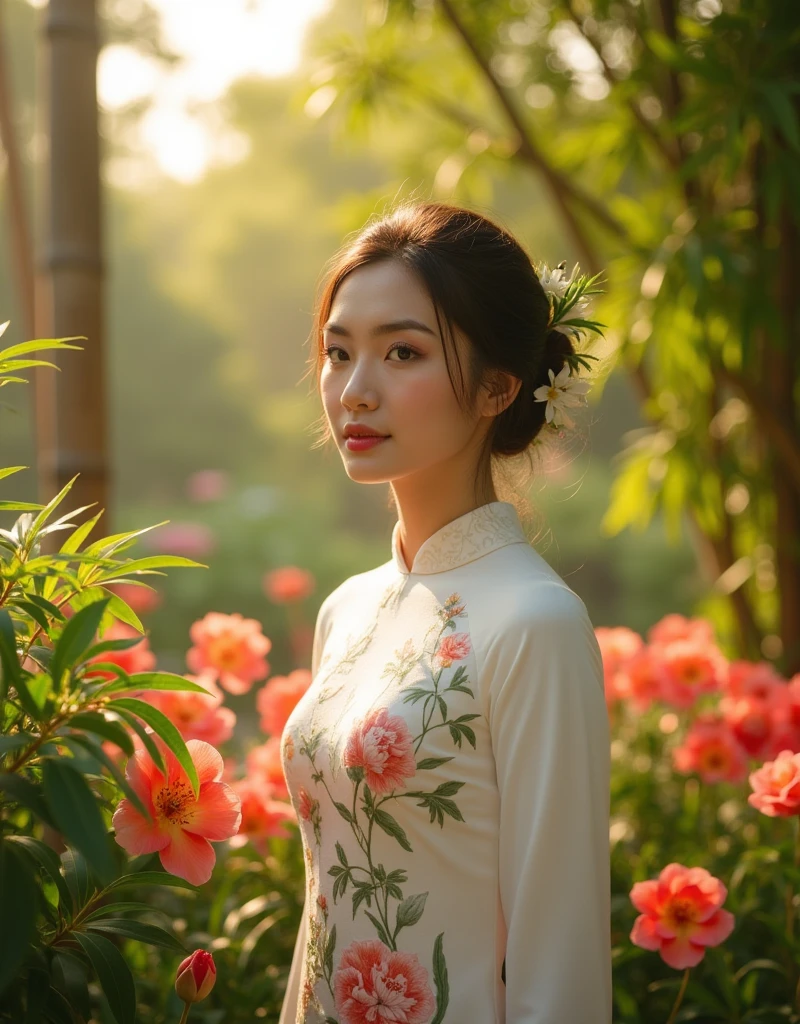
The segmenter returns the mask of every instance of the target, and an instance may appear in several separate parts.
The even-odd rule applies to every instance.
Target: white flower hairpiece
[[[551,270],[545,262],[533,266],[550,304],[548,330],[557,329],[579,341],[586,332],[602,336],[605,325],[597,321],[587,319],[584,315],[590,304],[588,296],[599,293],[603,290],[594,286],[601,275],[588,276],[580,274],[579,264],[575,264],[570,275],[566,276],[566,261],[562,262]],[[570,429],[575,425],[565,410],[585,403],[585,396],[591,386],[589,381],[577,379],[581,368],[591,369],[589,361],[599,358],[584,351],[576,352],[565,355],[565,365],[557,375],[549,368],[550,384],[535,388],[533,400],[546,402],[545,419],[550,428],[558,429],[563,425]]]

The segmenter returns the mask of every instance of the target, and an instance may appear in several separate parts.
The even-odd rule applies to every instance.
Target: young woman
[[[367,227],[334,258],[318,304],[313,359],[324,408],[325,438],[337,446],[349,478],[362,484],[388,484],[398,512],[386,563],[344,581],[321,605],[315,629],[311,685],[289,718],[282,740],[282,761],[301,831],[306,871],[305,904],[279,1024],[607,1024],[611,1019],[609,838],[609,739],[600,650],[585,605],[529,543],[514,503],[498,499],[493,481],[504,460],[529,450],[548,421],[554,380],[575,350],[567,334],[550,327],[550,301],[525,251],[504,229],[474,212],[438,203],[415,203]]]

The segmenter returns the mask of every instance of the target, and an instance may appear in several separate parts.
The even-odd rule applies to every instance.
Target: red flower
[[[428,973],[416,954],[393,951],[378,939],[353,942],[343,950],[333,982],[336,1009],[342,1024],[387,1024],[401,1021],[405,1024],[428,1024],[436,1005],[428,979]]]
[[[246,756],[247,777],[255,781],[259,782],[275,796],[283,799],[288,798],[288,793],[285,776],[281,759],[281,736],[271,736],[267,741],[250,749]]]
[[[677,863],[671,863],[664,868],[657,879],[635,883],[630,892],[631,901],[641,913],[635,920],[630,936],[632,943],[649,950],[658,951],[665,962],[673,968],[682,969],[696,966],[704,957],[706,948],[723,942],[734,928],[734,915],[721,908],[728,892],[724,884],[705,869],[699,867],[689,868]]]
[[[296,822],[296,817],[293,807],[285,801],[273,799],[269,791],[257,782],[246,778],[232,782],[232,787],[241,801],[242,817],[238,834],[230,839],[229,846],[235,850],[249,841],[262,857],[269,855],[269,838],[291,838],[292,834],[286,826],[291,822]]]
[[[208,692],[208,696],[192,691],[143,691],[140,696],[163,712],[176,726],[185,740],[200,739],[216,747],[231,738],[236,721],[236,714],[230,708],[222,707],[223,697],[211,673],[198,676],[187,674],[186,678],[203,686]]]
[[[653,649],[660,660],[663,673],[663,699],[679,708],[690,708],[701,694],[716,691],[725,671],[725,660],[714,646],[702,641],[689,639],[675,641]]]
[[[180,963],[176,973],[175,989],[179,997],[184,1003],[192,1003],[201,1001],[211,992],[216,980],[216,968],[211,953],[198,949]]]
[[[415,775],[416,765],[412,744],[412,738],[406,722],[401,716],[389,714],[386,708],[375,708],[353,729],[343,755],[343,764],[347,767],[362,767],[365,771],[365,782],[375,794],[385,794],[405,783],[405,779]]]

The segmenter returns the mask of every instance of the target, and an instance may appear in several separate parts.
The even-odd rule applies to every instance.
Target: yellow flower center
[[[165,819],[172,825],[184,825],[189,823],[191,819],[189,814],[190,806],[194,801],[193,793],[190,784],[178,781],[172,784],[163,786],[155,796],[154,803],[159,816]]]

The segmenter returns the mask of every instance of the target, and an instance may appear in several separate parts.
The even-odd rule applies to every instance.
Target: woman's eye
[[[395,351],[401,351],[407,354],[400,357],[395,361],[407,362],[412,361],[417,355],[416,351],[407,345],[401,343],[394,346],[389,350],[390,354]],[[323,351],[327,359],[332,362],[337,362],[342,360],[332,358],[334,354],[345,352],[340,346],[332,345],[324,347]]]
[[[411,348],[404,344],[398,344],[391,349],[390,352],[399,351],[404,351],[411,354],[412,358],[416,356],[416,352]],[[406,357],[404,357],[398,361],[411,361],[413,360]]]

